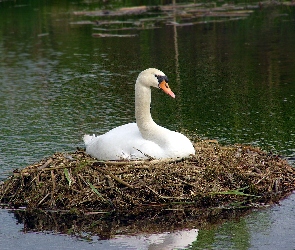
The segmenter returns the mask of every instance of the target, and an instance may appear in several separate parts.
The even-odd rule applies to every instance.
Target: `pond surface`
[[[134,82],[139,72],[150,67],[155,67],[163,71],[169,78],[169,83],[176,96],[174,100],[153,89],[152,115],[156,122],[170,129],[180,131],[192,137],[216,139],[225,144],[243,143],[251,144],[284,156],[294,165],[295,155],[295,7],[286,3],[282,5],[273,5],[241,2],[234,6],[222,1],[195,5],[184,8],[177,5],[174,9],[168,6],[166,12],[145,12],[127,15],[111,10],[116,7],[142,5],[147,3],[86,1],[23,1],[0,1],[0,181],[8,177],[14,168],[22,168],[58,151],[73,151],[78,147],[82,147],[82,136],[86,133],[101,134],[119,125],[134,121]],[[254,212],[246,216],[209,229],[202,229],[191,232],[191,249],[294,249],[295,220],[294,216],[295,198],[292,194],[278,206]],[[161,245],[145,238],[104,240],[94,239],[90,242],[57,233],[24,233],[23,223],[18,224],[12,213],[6,210],[0,210],[0,241],[5,249],[51,249],[54,245],[61,249],[140,249],[130,242],[137,241],[150,242],[150,247],[141,243],[142,249],[164,249]],[[154,6],[159,2],[147,2]],[[161,239],[167,236],[158,234]]]

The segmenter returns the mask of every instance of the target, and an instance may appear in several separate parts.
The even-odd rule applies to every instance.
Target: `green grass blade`
[[[97,194],[102,200],[105,200],[100,192],[88,181],[86,181],[88,185],[89,185],[93,192]]]
[[[69,186],[71,186],[72,182],[72,180],[69,172],[67,168],[64,169],[64,174],[65,174],[67,181],[68,179]]]

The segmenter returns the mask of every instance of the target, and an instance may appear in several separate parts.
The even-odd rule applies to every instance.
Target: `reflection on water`
[[[29,249],[34,250],[40,249],[40,244],[42,244],[42,249],[46,250],[53,249],[93,249],[94,246],[95,249],[114,250],[120,249],[133,250],[149,250],[180,249],[184,249],[193,244],[197,240],[198,234],[198,229],[182,230],[158,234],[144,234],[131,236],[119,235],[115,238],[108,241],[99,240],[97,237],[93,237],[88,243],[87,240],[83,241],[74,237],[62,235],[56,235],[57,232],[32,233],[18,233],[21,228],[21,224],[16,225],[12,217],[13,215],[4,210],[0,210],[0,215],[2,223],[7,227],[0,227],[1,243],[1,250],[16,249]]]
[[[280,206],[276,206],[266,209],[253,212],[245,217],[242,218],[238,221],[229,221],[217,228],[208,229],[199,231],[198,237],[197,241],[193,244],[193,249],[252,249],[266,250],[269,249],[293,249],[295,244],[294,233],[294,225],[295,221],[294,214],[294,210],[295,194],[293,194],[287,199],[282,201]]]
[[[197,240],[198,232],[196,228],[191,230],[186,230],[174,232],[169,232],[157,234],[144,235],[128,236],[117,236],[115,240],[111,240],[110,244],[118,247],[123,246],[128,249],[141,250],[161,250],[182,249],[191,246],[193,242]]]
[[[250,143],[268,150],[281,153],[294,162],[295,152],[295,100],[295,55],[294,6],[273,6],[257,8],[247,18],[231,21],[216,22],[205,18],[202,24],[182,26],[162,25],[155,29],[137,29],[135,38],[102,38],[92,37],[95,17],[73,15],[73,11],[90,10],[98,8],[109,8],[101,2],[59,1],[36,2],[22,1],[21,5],[14,1],[0,2],[0,146],[0,179],[7,177],[12,169],[25,166],[57,151],[72,151],[78,146],[82,146],[82,134],[87,133],[103,133],[114,127],[134,120],[134,82],[139,72],[148,67],[157,67],[168,75],[172,89],[177,95],[175,101],[165,97],[161,92],[153,91],[152,114],[156,122],[168,128],[211,139],[215,138],[224,143]],[[251,244],[258,245],[260,240],[278,234],[280,229],[272,225],[280,225],[288,213],[285,209],[272,212],[273,223],[266,225],[266,235],[257,234],[260,229],[248,225],[251,221],[251,217],[239,222],[233,222],[215,230],[199,231],[198,240],[194,245],[197,250],[198,244],[217,249],[216,243],[222,238],[226,249],[233,245],[246,250]],[[16,234],[18,239],[39,240],[38,235],[29,234],[25,235]],[[286,248],[292,245],[288,236],[280,235],[282,241],[288,242]],[[4,237],[8,246],[13,248],[12,239]],[[283,228],[294,235],[294,230],[288,226]],[[275,217],[276,212],[284,214],[280,217]],[[72,25],[80,21],[88,24]],[[231,234],[231,230],[238,231],[235,236]],[[6,214],[2,211],[0,217],[5,218]],[[185,23],[185,19],[176,21]],[[290,199],[290,203],[294,205],[294,200]],[[33,249],[29,243],[27,249]],[[236,241],[245,242],[239,245]],[[1,235],[9,235],[5,231]],[[53,235],[49,238],[57,240]]]

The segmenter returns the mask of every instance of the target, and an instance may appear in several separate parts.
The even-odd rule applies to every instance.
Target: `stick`
[[[41,166],[36,169],[40,170],[45,168],[54,160],[51,158],[47,161],[45,162],[47,163],[45,163]]]
[[[163,196],[158,193],[154,190],[147,186],[144,186],[147,188],[162,199],[176,199],[180,200],[187,199],[182,197],[177,197]]]
[[[104,174],[104,175],[108,175],[109,176],[121,184],[122,184],[127,187],[133,189],[134,187],[128,183],[124,181],[120,178],[116,176],[111,173],[100,168],[96,168],[98,169],[94,169],[96,170]]]
[[[50,194],[51,193],[47,193],[39,202],[37,206],[39,206]]]
[[[54,194],[56,185],[55,182],[55,177],[53,169],[51,172],[52,184],[51,199],[51,204],[53,205],[54,204],[55,206],[54,198]]]
[[[127,161],[97,161],[93,162],[94,164],[109,165],[132,165],[130,166],[137,165],[145,165],[149,164],[153,165],[161,163],[175,163],[180,162],[186,159],[184,158],[174,158],[176,159],[170,158],[172,159],[161,159],[145,160]]]

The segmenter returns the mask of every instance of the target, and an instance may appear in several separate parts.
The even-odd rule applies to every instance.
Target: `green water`
[[[155,5],[160,2],[109,2],[103,3],[99,1],[0,1],[0,179],[7,177],[14,168],[23,167],[57,151],[74,151],[77,146],[83,146],[82,137],[84,133],[103,133],[114,127],[134,120],[134,82],[139,72],[148,67],[157,67],[169,77],[169,83],[176,96],[175,101],[157,90],[153,90],[152,114],[156,122],[170,129],[181,131],[189,136],[216,139],[225,144],[248,143],[281,154],[294,163],[295,151],[295,46],[295,7],[286,5],[275,5],[259,7],[257,3],[241,2],[236,5],[254,11],[247,16],[235,18],[225,17],[212,17],[205,15],[188,19],[183,15],[170,20],[160,18],[162,13],[145,14],[124,16],[108,16],[78,15],[73,12],[108,9],[115,7],[151,4]],[[115,35],[136,35],[128,37],[97,37],[92,35],[99,32]],[[117,23],[102,26],[96,24],[103,21],[121,21]],[[141,21],[152,16],[160,20]],[[226,2],[218,2],[217,6],[225,6]],[[182,25],[176,26],[171,21],[176,21]]]

